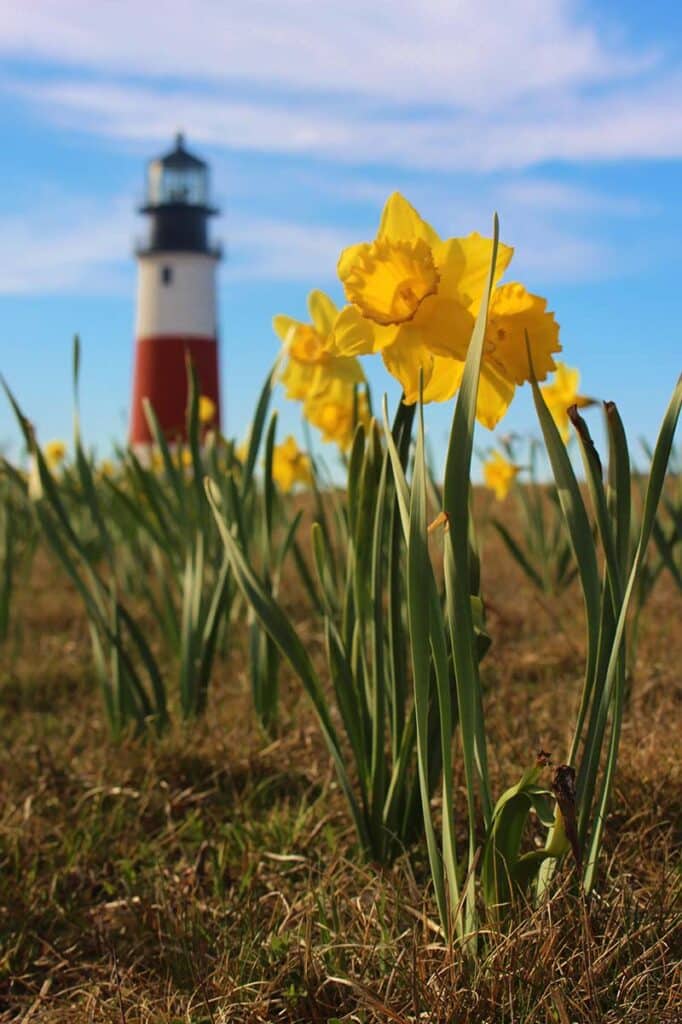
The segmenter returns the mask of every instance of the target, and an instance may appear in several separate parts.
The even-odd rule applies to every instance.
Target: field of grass
[[[618,771],[596,889],[586,908],[571,885],[572,861],[564,857],[549,900],[523,912],[503,931],[490,921],[485,951],[475,962],[442,942],[422,843],[385,868],[364,861],[318,727],[299,683],[284,668],[281,720],[276,738],[265,738],[255,719],[246,671],[245,643],[215,664],[207,714],[190,728],[177,723],[162,739],[110,741],[93,672],[87,623],[79,598],[42,548],[15,597],[13,631],[0,656],[0,1021],[82,1024],[306,1022],[528,1022],[676,1022],[682,1005],[680,867],[682,807],[681,728],[682,598],[664,573],[643,613],[631,702],[624,720]],[[559,597],[538,597],[490,528],[482,531],[482,596],[487,605],[493,646],[481,666],[494,788],[498,793],[527,766],[539,748],[552,752],[555,763],[565,760],[584,670],[584,619],[577,582]],[[282,583],[281,595],[323,679],[326,671],[321,630],[292,575]],[[455,760],[455,790],[464,787],[460,758]]]

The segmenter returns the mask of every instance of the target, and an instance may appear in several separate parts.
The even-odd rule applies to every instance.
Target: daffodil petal
[[[581,408],[592,404],[592,400],[577,393],[580,380],[579,371],[561,362],[557,362],[555,374],[551,382],[541,388],[542,395],[552,415],[565,443],[569,440],[570,432],[568,410],[570,406],[575,405]]]
[[[420,370],[423,370],[424,387],[431,379],[434,357],[420,341],[420,332],[410,324],[403,327],[394,343],[382,350],[382,358],[387,369],[400,383],[405,396],[404,400],[408,405],[416,402],[419,397],[419,380]]]
[[[483,363],[479,384],[476,413],[477,421],[489,429],[494,429],[505,414],[514,396],[515,390],[514,384],[495,370]]]
[[[556,372],[552,384],[557,391],[569,397],[577,396],[578,389],[580,381],[580,374],[577,369],[571,368],[562,362],[557,362],[556,367]]]
[[[328,344],[328,351],[335,355],[350,356],[356,356],[381,351],[394,342],[400,328],[398,325],[380,325],[366,319],[361,314],[354,306],[347,306],[339,314],[335,321],[333,331]]]
[[[430,380],[424,391],[424,402],[440,402],[447,401],[453,398],[460,386],[465,363],[457,359],[440,356],[435,356]]]
[[[429,296],[422,302],[410,325],[419,330],[423,342],[434,354],[457,359],[465,359],[475,321],[471,312],[455,298],[439,292],[436,296]]]
[[[290,358],[279,379],[284,386],[287,399],[297,401],[303,401],[308,397],[313,386],[318,368],[315,364],[301,362]]]
[[[314,367],[314,374],[310,382],[310,394],[304,398],[312,396],[316,397],[324,394],[328,394],[330,390],[338,386],[348,388],[352,392],[354,385],[364,383],[365,376],[361,366],[357,359],[344,357],[336,358],[332,357],[329,362]]]
[[[332,299],[322,291],[316,289],[311,291],[308,297],[308,307],[313,325],[322,337],[326,337],[332,332],[335,320],[338,314],[338,310]]]
[[[356,264],[362,253],[366,248],[368,243],[363,242],[349,246],[342,251],[337,262],[337,273],[342,283],[352,271],[353,266]]]
[[[529,340],[534,372],[537,380],[544,380],[555,367],[553,354],[562,350],[559,341],[559,327],[552,314],[546,310],[546,300],[530,293],[520,283],[509,283],[496,288],[491,299],[486,340],[485,360],[493,362],[498,369],[518,385],[531,379],[531,373],[526,345],[526,334]]]
[[[272,322],[274,331],[280,339],[284,342],[290,341],[292,336],[299,327],[303,326],[301,322],[283,314],[279,314],[274,317]]]
[[[440,243],[440,238],[433,228],[421,217],[413,206],[399,192],[394,192],[388,199],[383,210],[377,237],[397,241],[412,240],[416,238],[421,238],[433,247]]]
[[[464,304],[473,307],[473,312],[477,313],[490,268],[493,244],[493,240],[475,233],[461,238],[451,238],[434,247],[433,254],[441,278],[441,291],[449,295],[457,295]],[[514,252],[513,248],[503,243],[498,243],[494,280],[495,284],[508,267]]]
[[[506,379],[492,368],[483,364],[479,384],[476,415],[479,422],[490,429],[494,428],[506,412],[513,398],[515,390],[514,384]],[[463,361],[435,355],[430,380],[424,390],[424,402],[440,402],[452,400],[460,387],[464,369]]]

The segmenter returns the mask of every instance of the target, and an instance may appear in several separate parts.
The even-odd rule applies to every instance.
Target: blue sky
[[[654,436],[682,361],[678,296],[682,213],[682,9],[668,2],[545,0],[403,0],[363,2],[199,0],[146,5],[130,0],[95,4],[81,0],[4,0],[0,14],[0,131],[3,137],[0,215],[0,367],[44,440],[70,434],[70,348],[74,331],[83,339],[83,414],[86,437],[102,454],[125,435],[132,368],[135,266],[130,252],[145,226],[134,212],[143,190],[145,161],[168,147],[177,128],[185,129],[190,146],[211,162],[215,197],[224,211],[215,229],[229,255],[220,271],[222,382],[228,433],[243,436],[264,374],[279,347],[269,325],[275,312],[304,316],[307,291],[320,286],[342,301],[334,266],[344,244],[373,238],[384,199],[399,188],[443,236],[489,231],[494,209],[500,214],[502,238],[517,249],[508,277],[547,297],[561,326],[564,361],[581,369],[585,393],[617,401],[631,436]],[[500,426],[503,431],[536,429],[527,387]],[[377,400],[385,389],[394,402],[398,391],[378,360],[364,361]],[[434,406],[426,417],[436,449],[445,438],[452,409]],[[17,432],[6,405],[0,403],[0,445],[18,450]],[[299,432],[298,411],[279,398],[284,430]],[[492,444],[493,436],[481,429],[479,444]]]

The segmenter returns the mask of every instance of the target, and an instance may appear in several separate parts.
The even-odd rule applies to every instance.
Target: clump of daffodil
[[[60,440],[51,440],[44,445],[43,452],[46,461],[51,470],[56,468],[65,460],[67,449],[66,443]]]
[[[496,449],[483,464],[483,476],[485,484],[488,488],[494,491],[497,500],[502,501],[508,494],[521,468],[510,461]]]
[[[290,435],[280,444],[275,446],[273,450],[272,473],[274,479],[283,492],[289,492],[297,483],[304,484],[310,484],[312,477],[310,459],[304,452],[300,450],[294,437]]]
[[[592,399],[578,394],[580,379],[580,374],[578,370],[558,361],[554,378],[546,385],[541,388],[542,394],[565,443],[569,438],[569,423],[568,410],[571,406],[584,407],[592,404]]]
[[[203,394],[199,396],[198,415],[199,421],[203,427],[211,426],[215,421],[217,410],[216,402],[208,396]]]
[[[379,352],[389,372],[401,383],[407,404],[419,398],[419,375],[423,373],[424,401],[444,401],[454,396],[460,384],[466,355],[488,274],[492,252],[492,240],[473,233],[465,237],[443,240],[401,194],[393,193],[385,204],[376,240],[348,247],[341,255],[337,268],[349,303],[333,323],[332,351],[348,356]],[[485,426],[494,427],[505,413],[518,386],[532,377],[525,344],[528,333],[536,379],[543,380],[555,367],[552,354],[560,350],[558,325],[543,299],[528,292],[520,283],[497,285],[491,297],[476,415]],[[495,285],[510,263],[513,248],[500,243],[497,254]]]

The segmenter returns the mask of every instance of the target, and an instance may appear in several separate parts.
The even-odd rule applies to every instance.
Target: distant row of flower
[[[294,342],[288,344],[288,363],[281,377],[288,398],[302,401],[305,417],[322,431],[324,441],[335,441],[345,451],[352,438],[355,414],[365,424],[368,419],[367,394],[357,392],[354,385],[365,380],[358,362],[354,357],[326,356],[316,329],[311,325],[299,324]],[[568,408],[572,405],[585,405],[590,401],[578,394],[579,373],[558,362],[554,381],[541,389],[565,440],[568,436]],[[311,479],[311,466],[309,456],[300,449],[294,437],[290,435],[273,451],[273,475],[279,487],[287,493],[297,484],[308,485]],[[483,464],[483,480],[500,501],[506,497],[521,468],[496,449]],[[47,463],[54,471],[67,457],[67,446],[62,440],[51,440],[43,448]],[[215,422],[215,403],[202,394],[199,405],[199,421],[207,429]],[[189,470],[192,466],[192,455],[188,446],[179,446],[174,454],[176,466]],[[113,460],[103,458],[98,465],[99,476],[112,477],[117,472]],[[318,309],[322,303],[333,309],[332,301],[320,291],[310,294],[311,309]],[[151,449],[151,468],[163,471],[163,462],[160,451]],[[243,461],[246,446],[242,443],[235,448],[236,461]],[[316,362],[299,358],[300,351],[316,354]],[[276,317],[276,325],[281,331],[287,318]]]

